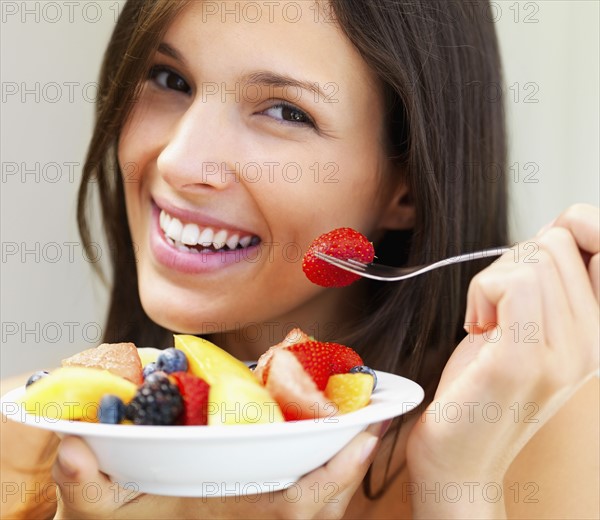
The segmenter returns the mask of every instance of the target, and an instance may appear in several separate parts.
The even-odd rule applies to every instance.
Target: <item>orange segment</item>
[[[359,409],[365,406],[369,403],[373,387],[373,378],[371,375],[362,373],[348,373],[346,374],[337,374],[329,377],[325,391],[326,397],[337,405],[340,414],[348,413]]]

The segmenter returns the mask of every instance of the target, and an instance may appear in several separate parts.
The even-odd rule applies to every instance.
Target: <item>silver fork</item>
[[[367,264],[353,260],[343,260],[324,254],[320,252],[316,252],[316,256],[322,260],[340,268],[366,278],[383,281],[399,281],[414,277],[444,266],[463,262],[501,255],[510,250],[510,247],[498,247],[451,257],[430,264],[408,267],[393,267],[374,263]]]

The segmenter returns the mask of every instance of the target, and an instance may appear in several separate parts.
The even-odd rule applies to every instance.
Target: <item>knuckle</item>
[[[537,278],[537,268],[530,264],[521,264],[519,267],[512,270],[508,273],[506,273],[506,280],[505,282],[508,288],[513,289],[521,289],[531,287],[535,282]]]
[[[563,227],[553,227],[546,232],[539,240],[539,243],[545,248],[551,247],[555,245],[563,247],[576,247],[577,245],[574,237],[568,229]]]
[[[562,216],[567,220],[574,221],[578,220],[584,216],[588,212],[591,207],[589,204],[581,203],[576,203],[569,206],[564,212]]]

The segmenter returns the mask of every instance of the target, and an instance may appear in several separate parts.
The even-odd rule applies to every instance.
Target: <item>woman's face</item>
[[[336,25],[323,19],[310,1],[294,3],[303,11],[268,2],[258,11],[256,2],[193,2],[169,28],[153,61],[153,67],[119,141],[119,160],[123,173],[128,218],[136,253],[141,301],[151,319],[173,331],[195,333],[235,329],[246,324],[308,319],[307,308],[316,309],[314,319],[330,317],[348,295],[342,290],[323,289],[310,283],[301,271],[302,254],[315,237],[336,227],[349,226],[373,237],[378,229],[385,201],[380,194],[379,182],[386,165],[382,148],[383,109],[377,84],[362,59]]]

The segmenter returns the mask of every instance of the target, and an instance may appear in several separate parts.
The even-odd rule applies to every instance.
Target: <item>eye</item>
[[[310,126],[314,127],[315,125],[311,118],[305,112],[294,106],[283,102],[275,105],[269,108],[262,113],[264,114],[287,123]]]
[[[190,87],[183,77],[166,67],[162,66],[155,66],[150,69],[149,78],[157,84],[160,88],[178,91],[187,94],[191,94],[191,89]]]

